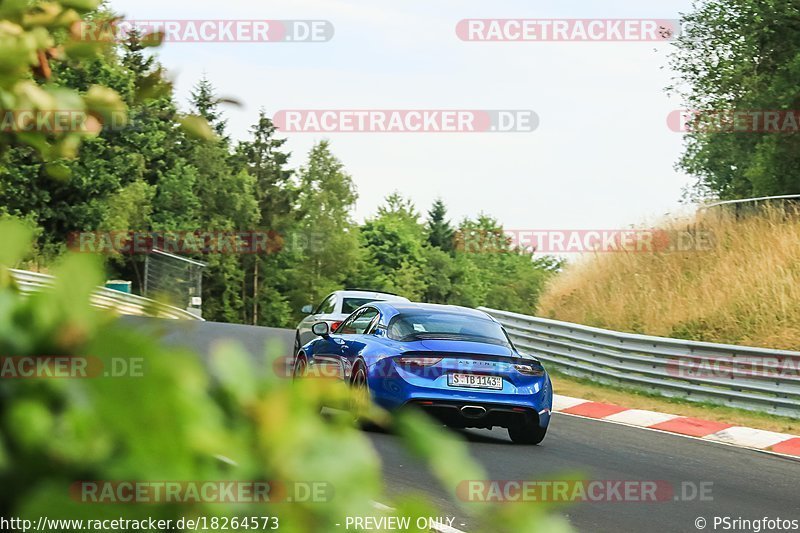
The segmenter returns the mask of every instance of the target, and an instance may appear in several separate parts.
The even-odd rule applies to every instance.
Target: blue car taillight
[[[441,362],[443,358],[429,357],[400,357],[395,360],[398,364],[407,366],[428,367],[433,366]]]
[[[516,370],[520,373],[525,375],[536,376],[543,376],[545,372],[544,367],[540,365],[515,364],[514,366]]]

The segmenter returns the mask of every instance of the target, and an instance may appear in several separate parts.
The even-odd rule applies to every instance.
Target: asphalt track
[[[699,496],[689,501],[677,501],[671,497],[659,502],[580,502],[557,508],[577,530],[589,532],[608,531],[620,532],[697,531],[696,519],[706,519],[705,531],[724,531],[722,525],[714,526],[714,516],[758,520],[765,518],[800,521],[800,460],[659,432],[555,413],[547,438],[540,446],[516,446],[511,444],[504,430],[467,430],[459,433],[468,441],[473,457],[483,465],[490,480],[534,480],[557,479],[576,474],[587,480],[655,481],[672,486],[677,497],[685,490],[688,497],[699,486],[710,487],[711,501],[700,501]],[[206,356],[217,341],[228,339],[239,342],[260,362],[266,342],[280,342],[286,352],[290,352],[293,341],[293,331],[223,324],[124,318],[133,327],[144,328],[169,344],[188,346]],[[394,435],[368,431],[368,436],[381,456],[389,492],[398,494],[410,491],[425,493],[446,514],[457,517],[453,526],[470,532],[470,520],[444,489],[438,487],[425,465],[408,456]],[[755,531],[751,529],[727,529],[727,531]],[[533,503],[515,503],[512,505],[537,505]]]

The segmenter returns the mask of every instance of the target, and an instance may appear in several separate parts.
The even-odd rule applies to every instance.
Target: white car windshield
[[[360,307],[366,304],[377,301],[382,301],[377,299],[371,298],[359,298],[355,297],[347,298],[347,297],[343,299],[342,308],[342,313],[350,314]]]

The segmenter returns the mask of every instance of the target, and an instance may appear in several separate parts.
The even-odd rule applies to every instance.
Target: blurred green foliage
[[[346,403],[348,391],[327,380],[292,381],[273,374],[258,375],[249,356],[234,344],[218,346],[206,369],[196,355],[164,346],[89,305],[89,294],[101,278],[100,265],[86,255],[70,255],[55,269],[56,283],[52,289],[24,297],[15,286],[6,268],[18,263],[29,250],[31,231],[21,224],[5,220],[0,227],[0,356],[91,356],[101,359],[107,369],[114,359],[142,358],[142,375],[80,379],[0,379],[0,512],[4,517],[85,519],[126,518],[130,519],[159,518],[278,516],[281,531],[304,532],[331,531],[348,516],[375,516],[381,514],[416,517],[442,516],[423,495],[406,495],[393,501],[385,494],[379,459],[367,438],[346,412],[323,417],[320,406]],[[276,502],[252,504],[186,503],[114,504],[82,502],[69,488],[78,481],[267,481],[291,487],[293,482],[318,482],[328,484],[326,501]],[[470,457],[465,443],[432,424],[421,413],[404,413],[390,423],[412,452],[428,463],[431,471],[453,496],[462,479],[485,479],[486,475]],[[564,520],[547,516],[542,505],[460,503],[466,515],[472,516],[478,531],[566,531]],[[373,501],[394,505],[395,511],[376,511]],[[371,420],[387,424],[386,413],[374,413]]]
[[[100,85],[92,85],[82,94],[64,89],[53,82],[50,61],[55,58],[73,59],[86,56],[83,47],[80,52],[73,45],[81,41],[77,31],[84,15],[96,8],[100,0],[81,2],[32,2],[16,0],[0,2],[0,112],[18,113],[22,111],[41,113],[63,111],[88,114],[107,119],[114,113],[124,113],[125,105],[116,92]],[[100,128],[85,133],[72,131],[49,134],[39,131],[3,132],[0,142],[0,152],[9,144],[9,136],[15,137],[15,141],[34,147],[46,161],[75,156],[83,134],[95,135]],[[91,54],[100,54],[108,42],[85,42]],[[58,167],[49,167],[56,176],[63,176]]]
[[[260,222],[285,231],[305,227],[339,235],[317,248],[289,247],[284,253],[252,258],[216,256],[207,284],[214,318],[278,324],[290,321],[294,304],[358,275],[356,266],[383,252],[369,242],[382,232],[395,235],[399,242],[425,237],[407,212],[397,223],[381,220],[362,238],[349,217],[356,190],[325,142],[315,147],[295,183],[270,120],[261,113],[251,141],[232,146],[216,107],[221,102],[208,83],[200,83],[192,101],[197,115],[179,114],[163,70],[145,49],[161,40],[134,34],[124,43],[83,39],[81,21],[102,24],[115,19],[94,0],[37,1],[1,0],[0,5],[0,112],[72,110],[91,117],[83,131],[0,131],[0,357],[91,357],[108,369],[118,360],[141,359],[142,374],[87,378],[0,379],[0,517],[104,519],[276,516],[282,531],[327,531],[345,517],[392,513],[411,517],[440,515],[423,495],[409,495],[391,501],[385,493],[378,455],[348,414],[321,417],[320,406],[348,402],[348,390],[324,381],[292,382],[274,375],[258,375],[249,355],[233,344],[218,347],[207,366],[195,354],[168,347],[89,305],[90,294],[105,276],[99,258],[62,253],[68,232],[98,229],[148,230],[249,229]],[[332,484],[332,497],[326,501],[254,504],[169,503],[141,504],[86,504],[71,491],[77,481],[199,482],[213,480],[284,483],[317,481]],[[373,413],[372,421],[390,424],[452,494],[463,477],[480,479],[485,474],[469,457],[464,444],[417,414],[403,414],[390,423],[384,413]],[[563,531],[564,521],[546,516],[542,507],[463,505],[481,531]],[[417,263],[392,268],[391,250],[375,265],[386,286],[399,285],[427,264],[465,261],[433,245],[411,243]],[[34,256],[49,260],[56,280],[51,289],[25,296],[7,271]],[[332,251],[349,246],[348,264],[341,272],[323,268]],[[135,271],[136,259],[114,258],[111,267],[121,273]],[[396,505],[396,511],[375,510],[375,501]],[[392,206],[378,217],[394,217]]]

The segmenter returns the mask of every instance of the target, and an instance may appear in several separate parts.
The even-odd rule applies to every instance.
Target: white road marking
[[[703,439],[715,441],[735,444],[754,448],[763,449],[767,448],[794,437],[790,435],[744,427],[731,427],[705,437]]]
[[[590,401],[582,399],[559,395],[554,395],[553,400],[553,410],[556,411],[564,410],[584,403],[588,403]]]
[[[604,419],[636,426],[649,427],[678,417],[678,415],[667,414],[653,411],[633,409],[629,409],[606,417]]]

